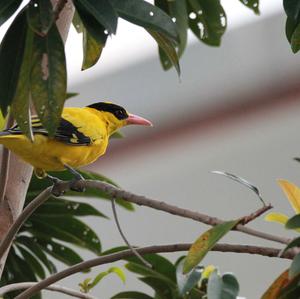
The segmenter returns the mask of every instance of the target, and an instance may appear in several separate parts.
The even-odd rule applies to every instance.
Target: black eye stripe
[[[120,120],[128,118],[128,115],[125,109],[122,107],[118,105],[110,103],[102,102],[98,102],[100,103],[95,103],[91,105],[87,106],[88,107],[96,109],[100,111],[110,112],[110,113],[114,114],[116,118]]]

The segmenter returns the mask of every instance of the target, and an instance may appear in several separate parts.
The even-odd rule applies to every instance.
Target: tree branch
[[[88,294],[84,293],[68,288],[58,285],[51,285],[47,287],[44,289],[51,291],[53,291],[69,295],[70,296],[77,298],[88,299],[97,299],[97,298]],[[2,296],[7,293],[24,289],[27,289],[36,285],[38,283],[36,282],[23,282],[19,283],[16,283],[10,284],[0,288],[0,296]]]
[[[67,0],[58,0],[54,8],[53,13],[53,14],[56,21],[59,17],[59,16],[67,2],[69,1]]]
[[[79,263],[64,270],[60,272],[56,273],[45,279],[39,282],[16,297],[15,299],[25,299],[29,298],[38,292],[56,282],[62,279],[89,268],[113,262],[130,257],[134,256],[133,252],[129,249],[115,253],[99,257],[86,261]],[[246,245],[217,244],[216,244],[212,250],[214,251],[229,252],[253,254],[257,254],[265,256],[281,258],[288,259],[293,259],[294,255],[291,251],[286,252],[283,256],[278,256],[281,250],[279,249]],[[158,245],[139,248],[135,249],[142,255],[153,253],[174,252],[183,251],[187,251],[192,244],[188,243],[189,244],[183,244]]]

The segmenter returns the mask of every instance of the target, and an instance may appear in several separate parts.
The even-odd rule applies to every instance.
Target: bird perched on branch
[[[4,131],[0,132],[0,144],[2,144],[25,161],[34,167],[36,175],[40,178],[48,176],[47,171],[59,171],[67,169],[73,173],[76,179],[82,179],[81,175],[74,169],[92,163],[105,153],[111,135],[120,128],[127,125],[137,125],[152,126],[151,122],[141,117],[129,113],[122,107],[112,103],[104,102],[100,102],[81,108],[64,108],[61,117],[60,123],[54,136],[50,137],[47,132],[43,127],[38,117],[32,116],[32,129],[34,136],[34,142],[30,141],[22,132],[18,126],[16,125]]]

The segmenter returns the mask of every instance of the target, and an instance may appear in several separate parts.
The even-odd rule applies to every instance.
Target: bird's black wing
[[[62,142],[66,144],[82,146],[85,145],[90,145],[92,142],[91,138],[85,135],[79,131],[77,127],[70,122],[63,118],[61,118],[60,123],[53,138],[58,141]],[[40,134],[48,136],[48,132],[42,125],[38,117],[34,116],[31,119],[32,124],[32,128],[33,134]],[[9,134],[10,135],[19,135],[23,134],[18,125],[16,125],[4,131],[3,131],[1,135]]]

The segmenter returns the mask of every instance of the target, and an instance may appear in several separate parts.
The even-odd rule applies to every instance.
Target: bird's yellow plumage
[[[7,130],[0,133],[0,143],[16,154],[35,168],[36,172],[39,176],[44,176],[46,171],[59,171],[67,168],[75,168],[87,165],[97,160],[100,156],[104,154],[108,145],[110,135],[123,126],[130,124],[152,125],[149,121],[137,116],[128,114],[124,108],[114,104],[101,102],[82,108],[64,108],[60,124],[54,137],[49,137],[46,130],[42,126],[38,118],[33,116],[32,123],[32,127],[34,135],[34,141],[32,142],[15,126]]]

